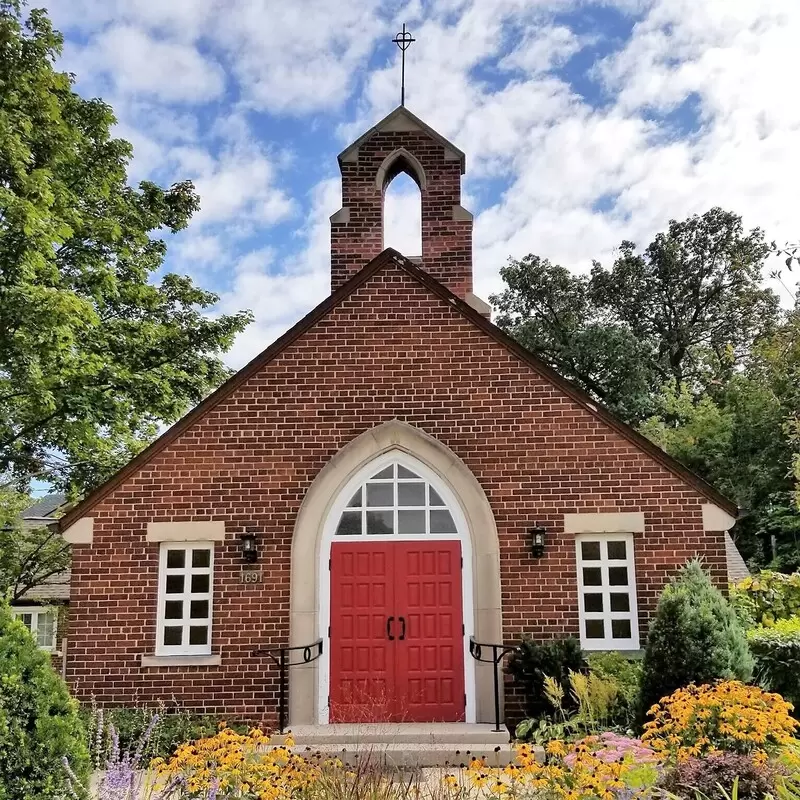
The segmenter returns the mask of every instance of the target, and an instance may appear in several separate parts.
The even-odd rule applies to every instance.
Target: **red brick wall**
[[[357,162],[342,162],[342,204],[349,212],[349,222],[332,222],[332,290],[336,289],[383,251],[383,222],[384,192],[376,186],[376,176],[385,158],[400,147],[411,153],[420,163],[425,171],[426,186],[421,189],[422,251],[422,267],[461,298],[472,291],[472,220],[454,220],[453,208],[461,203],[461,161],[447,158],[444,146],[424,132],[379,132],[359,147]]]
[[[465,461],[485,490],[497,521],[501,550],[503,613],[506,640],[528,632],[542,638],[578,633],[574,538],[563,534],[563,513],[643,510],[647,532],[637,535],[635,549],[642,634],[666,578],[691,555],[702,553],[720,584],[725,574],[723,535],[702,533],[702,496],[562,393],[398,267],[391,263],[159,454],[95,508],[94,545],[74,548],[68,677],[79,696],[113,704],[175,699],[187,706],[274,720],[278,673],[268,660],[251,657],[252,649],[288,642],[290,549],[293,527],[300,503],[314,477],[342,446],[364,431],[396,417],[439,439]],[[222,666],[186,669],[140,668],[140,655],[154,652],[158,545],[144,542],[148,521],[224,519],[228,540],[216,550],[213,650],[222,650]],[[263,584],[240,584],[237,533],[250,526],[259,528]],[[537,561],[529,554],[526,530],[537,522],[549,528],[547,554]]]

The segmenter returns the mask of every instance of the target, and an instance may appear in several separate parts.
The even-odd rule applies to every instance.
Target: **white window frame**
[[[31,626],[30,631],[39,649],[49,652],[56,652],[57,648],[58,620],[58,616],[57,609],[51,606],[12,606],[11,609],[13,615],[20,618],[25,614],[31,614]],[[39,616],[51,616],[53,621],[52,641],[47,645],[41,645],[38,641]]]
[[[344,514],[359,514],[360,532],[343,534],[334,531],[334,541],[356,540],[370,541],[425,538],[433,540],[438,538],[451,539],[458,536],[458,527],[451,508],[437,487],[423,476],[418,469],[412,469],[396,458],[385,463],[379,461],[372,472],[354,488],[351,495],[339,516],[340,522]],[[369,512],[392,513],[392,533],[384,534],[368,534],[368,516]],[[422,512],[424,519],[423,530],[407,533],[400,533],[399,516],[403,512]],[[392,488],[392,503],[379,505],[368,505],[368,489],[370,485],[384,485]],[[418,504],[400,504],[400,486],[415,485],[423,487],[424,502]],[[444,512],[448,514],[453,527],[452,531],[441,533],[431,533],[431,513]],[[431,490],[440,496],[441,504],[432,505],[430,501]],[[373,476],[386,470],[390,468],[394,471],[391,477],[378,478]],[[348,504],[356,492],[360,492],[360,503],[354,506]],[[413,473],[414,477],[408,476],[399,476],[399,467]]]
[[[629,650],[640,650],[640,645],[634,550],[634,537],[632,533],[588,533],[576,535],[575,540],[579,609],[580,638],[582,649],[591,651]],[[631,636],[625,639],[611,638],[611,621],[620,619],[630,620]],[[629,595],[629,612],[610,611],[610,594],[623,592]],[[584,542],[600,542],[601,557],[599,561],[583,561],[581,546]],[[628,586],[611,586],[609,582],[609,567],[627,567]],[[587,638],[585,630],[586,620],[603,619],[606,636],[602,638]],[[603,610],[599,612],[586,612],[584,605],[584,592],[602,594],[603,602]],[[599,567],[601,571],[601,586],[585,586],[583,579],[583,567]],[[626,545],[626,559],[608,559],[608,541],[624,541]]]
[[[213,629],[214,545],[213,541],[165,541],[160,545],[158,580],[158,601],[155,651],[157,656],[195,656],[210,655]],[[207,643],[201,645],[189,645],[190,605],[192,600],[208,601],[208,618],[201,621],[208,627]],[[179,623],[183,629],[181,645],[163,645],[164,627],[177,626]],[[183,593],[166,594],[166,576],[177,574],[184,575],[184,589]],[[205,593],[191,593],[191,576],[195,574],[209,574],[209,591]],[[208,568],[195,568],[191,567],[192,553],[196,550],[210,550],[209,564]],[[174,619],[167,620],[165,616],[166,602],[179,600],[183,603],[183,613],[180,620]],[[182,550],[186,552],[184,566],[180,568],[167,568],[167,553],[172,550]]]

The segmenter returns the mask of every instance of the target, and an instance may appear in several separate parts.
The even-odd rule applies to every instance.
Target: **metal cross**
[[[401,59],[401,106],[404,106],[405,102],[405,52],[412,42],[416,41],[406,29],[405,22],[401,32],[397,34],[392,41],[400,48],[402,54]]]

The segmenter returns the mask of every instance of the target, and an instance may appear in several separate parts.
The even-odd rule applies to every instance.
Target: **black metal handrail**
[[[494,665],[493,675],[494,687],[495,725],[494,732],[501,732],[499,682],[499,665],[505,656],[520,649],[518,645],[498,643],[479,643],[470,635],[469,646],[470,655],[476,660],[482,663],[490,663]],[[484,650],[489,648],[493,651],[491,658],[484,657]]]
[[[267,655],[279,666],[279,733],[284,734],[286,719],[286,693],[287,671],[290,666],[298,666],[311,663],[320,657],[323,653],[323,639],[320,638],[311,644],[292,647],[286,646],[278,648],[266,648],[253,651],[253,656]],[[296,652],[302,652],[302,660],[292,661],[289,654]]]

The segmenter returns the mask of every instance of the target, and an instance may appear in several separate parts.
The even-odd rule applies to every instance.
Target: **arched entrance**
[[[292,547],[290,602],[291,645],[303,645],[323,636],[326,654],[322,661],[292,670],[290,677],[290,724],[328,723],[331,668],[331,571],[338,544],[349,544],[352,553],[359,547],[405,546],[394,553],[409,558],[409,547],[437,545],[455,556],[456,549],[464,559],[464,569],[459,576],[462,628],[460,666],[466,698],[464,716],[467,721],[489,721],[493,718],[492,669],[468,659],[467,646],[470,634],[483,641],[500,641],[502,633],[500,594],[499,549],[495,524],[485,493],[464,463],[444,445],[413,426],[394,420],[361,435],[344,447],[318,475],[310,487],[297,518]],[[383,499],[389,498],[385,487],[391,486],[393,506],[369,506],[363,493],[368,483],[383,484]],[[425,506],[409,505],[422,489],[427,494]],[[402,482],[409,485],[403,490],[406,506],[396,503]],[[361,487],[360,506],[348,507]],[[385,526],[380,533],[368,530],[379,521]],[[374,478],[390,466],[393,471],[382,478]],[[433,501],[444,505],[431,505],[431,487],[437,494]],[[359,517],[361,526],[356,534],[355,518]],[[390,630],[391,635],[400,636],[400,628]],[[382,513],[368,517],[371,510]]]
[[[320,557],[320,599],[331,598],[320,606],[320,632],[328,634],[328,646],[321,659],[318,704],[330,722],[441,721],[453,722],[475,719],[474,661],[469,657],[466,630],[474,631],[472,588],[472,549],[464,513],[450,487],[417,458],[399,449],[392,449],[367,463],[346,485],[334,503],[324,528]]]

